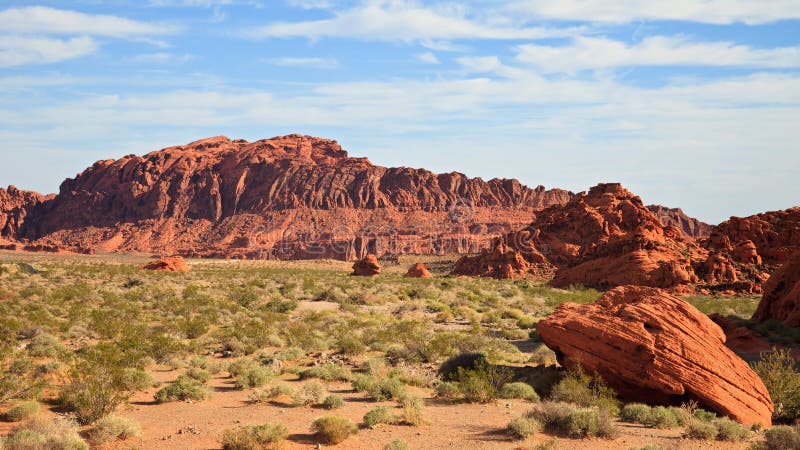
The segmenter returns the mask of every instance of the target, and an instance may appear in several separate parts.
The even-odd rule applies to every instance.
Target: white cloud
[[[136,55],[130,58],[131,62],[139,64],[176,64],[188,62],[193,59],[192,55],[186,54],[177,54],[166,52],[157,52],[155,53],[148,53]]]
[[[287,4],[292,7],[306,9],[327,9],[332,7],[333,3],[329,0],[286,0]]]
[[[416,58],[420,61],[427,64],[440,64],[440,60],[438,58],[434,53],[430,52],[425,52],[416,55]]]
[[[508,6],[507,11],[518,14],[526,14],[533,18],[569,20],[592,22],[626,23],[638,20],[675,20],[717,24],[743,23],[750,24],[761,24],[783,20],[800,18],[800,0],[674,0],[668,1],[646,0],[557,0],[519,0]]]
[[[149,4],[152,6],[163,7],[208,7],[224,5],[229,5],[234,2],[231,0],[150,0]]]
[[[790,47],[767,49],[758,49],[729,42],[693,42],[683,37],[650,36],[633,45],[618,41],[604,38],[576,37],[571,44],[562,46],[549,46],[534,44],[526,44],[518,46],[517,60],[534,65],[541,71],[546,73],[579,71],[585,69],[598,69],[631,66],[695,66],[777,68],[787,68],[800,67],[800,47]]]
[[[333,18],[299,22],[277,22],[245,31],[244,36],[257,39],[272,38],[302,38],[317,39],[327,37],[342,37],[381,41],[428,41],[464,39],[535,39],[549,37],[574,35],[577,31],[573,29],[536,27],[518,27],[506,24],[496,24],[480,22],[466,17],[461,8],[447,8],[440,10],[420,6],[412,2],[388,1],[369,1],[355,8],[335,12]]]
[[[0,11],[0,21],[3,25],[1,30],[6,33],[27,34],[77,34],[95,36],[124,37],[136,37],[169,34],[179,31],[175,25],[142,22],[120,17],[108,15],[96,15],[38,6],[20,8],[11,8]]]
[[[0,67],[5,67],[34,64],[45,64],[59,62],[84,56],[93,53],[98,47],[96,43],[92,38],[85,36],[66,39],[58,39],[39,37],[5,36],[0,36]]]
[[[278,66],[291,67],[307,67],[325,69],[331,69],[340,67],[338,60],[333,58],[311,57],[282,57],[280,58],[270,58],[265,60],[265,62]]]

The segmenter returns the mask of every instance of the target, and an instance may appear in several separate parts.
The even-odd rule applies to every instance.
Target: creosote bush
[[[321,404],[323,408],[331,410],[339,409],[344,407],[345,403],[342,397],[338,395],[333,394],[326,397]]]
[[[526,416],[539,422],[547,431],[576,438],[591,437],[613,438],[618,433],[608,412],[595,407],[587,408],[576,407],[570,404],[557,402],[543,402],[536,405]]]
[[[37,416],[30,420],[22,427],[14,431],[3,444],[3,450],[48,450],[52,449],[75,450],[88,450],[89,446],[80,436],[78,427],[74,422],[59,418],[54,419]]]
[[[382,450],[411,450],[411,447],[405,441],[398,439],[392,441],[384,446]]]
[[[800,370],[798,370],[797,364],[788,350],[774,348],[771,352],[762,355],[762,359],[753,365],[753,369],[763,381],[775,406],[773,419],[778,422],[791,423],[800,417]]]
[[[227,430],[223,433],[222,444],[224,450],[260,450],[285,440],[288,436],[288,429],[284,426],[280,424],[266,424],[243,427],[235,430]]]
[[[518,382],[508,383],[502,386],[500,393],[500,398],[509,399],[523,399],[534,402],[541,400],[533,387],[526,383]]]
[[[534,418],[526,416],[521,416],[512,419],[508,426],[507,431],[510,436],[515,439],[523,440],[536,433],[541,432],[543,428],[541,423],[540,423]]]
[[[116,440],[126,440],[139,435],[140,431],[139,424],[134,420],[111,415],[98,420],[88,432],[88,441],[95,447],[100,447],[110,443]]]
[[[766,431],[764,435],[765,441],[760,445],[756,447],[760,450],[791,450],[800,449],[800,425],[792,427],[790,426],[777,425]]]
[[[314,421],[312,425],[311,430],[320,441],[325,444],[334,445],[341,443],[349,437],[358,433],[358,428],[354,423],[348,419],[336,416],[324,416]]]
[[[157,403],[164,403],[174,401],[187,401],[185,400],[201,401],[207,399],[210,394],[210,390],[205,384],[200,382],[185,375],[180,375],[176,380],[158,391],[154,397]]]
[[[373,409],[366,413],[363,419],[364,424],[371,429],[376,429],[382,425],[397,424],[397,419],[390,408],[385,406],[380,406]]]
[[[38,414],[40,410],[40,404],[35,401],[22,401],[15,404],[5,413],[1,416],[2,420],[9,422],[19,422],[30,418]]]

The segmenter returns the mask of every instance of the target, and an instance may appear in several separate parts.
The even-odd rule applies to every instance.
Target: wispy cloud
[[[353,38],[378,41],[424,41],[467,39],[487,39],[492,40],[515,39],[536,39],[548,37],[561,37],[577,34],[574,28],[521,27],[484,22],[466,17],[460,10],[438,10],[424,7],[413,3],[393,1],[372,1],[353,8],[335,12],[332,18],[309,21],[272,23],[245,31],[244,36],[257,39],[274,38]]]
[[[534,44],[525,44],[518,47],[517,60],[536,66],[541,72],[550,73],[579,71],[585,69],[599,69],[632,66],[698,66],[721,67],[783,68],[800,67],[800,47],[790,47],[759,49],[730,42],[696,42],[684,37],[650,36],[635,44],[631,44],[606,38],[584,37],[577,37],[570,44],[561,46],[549,46]]]
[[[148,23],[110,15],[98,15],[38,6],[20,8],[11,8],[0,11],[0,21],[3,25],[1,30],[6,33],[25,34],[78,34],[94,36],[125,37],[134,37],[170,34],[180,31],[179,26],[161,23]]]
[[[619,1],[615,0],[518,0],[508,5],[506,10],[516,14],[526,14],[529,18],[595,22],[625,23],[640,20],[660,20],[683,21],[717,24],[743,23],[748,24],[761,24],[783,20],[800,18],[800,2],[796,0],[774,0],[764,1],[742,0],[674,0],[670,1],[636,0]]]
[[[281,57],[279,58],[270,58],[263,60],[266,62],[277,66],[292,67],[308,67],[326,69],[332,69],[340,67],[339,61],[333,58],[311,57]]]
[[[58,62],[80,57],[93,53],[98,47],[97,43],[91,38],[86,36],[64,39],[59,39],[40,37],[0,36],[0,67],[7,67],[34,64],[45,64]]]
[[[177,54],[166,52],[157,52],[155,53],[148,53],[136,55],[130,58],[130,62],[137,64],[178,64],[187,62],[193,59],[192,55],[188,54]]]
[[[416,55],[416,58],[420,61],[427,64],[440,64],[440,60],[439,59],[434,53],[430,52],[425,52]]]

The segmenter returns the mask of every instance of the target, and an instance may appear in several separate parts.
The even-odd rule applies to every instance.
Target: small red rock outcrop
[[[405,277],[410,278],[433,278],[433,276],[426,266],[422,263],[418,262],[413,265],[408,271],[405,275]]]
[[[678,404],[689,399],[697,400],[702,406],[746,424],[771,425],[771,416],[774,408],[764,384],[745,362],[724,345],[726,338],[721,328],[705,315],[684,301],[656,288],[625,286],[611,290],[592,305],[566,303],[559,306],[553,314],[537,324],[537,331],[544,342],[555,351],[561,364],[567,367],[581,366],[585,371],[598,374],[625,399],[651,403]]]
[[[525,254],[509,245],[508,241],[515,242],[513,233],[508,236],[497,238],[494,242],[491,250],[486,250],[475,256],[464,256],[457,261],[453,270],[453,275],[468,276],[479,276],[500,279],[516,279],[528,275],[542,277],[552,274],[552,267],[547,263],[546,258],[534,249],[530,249],[531,253]]]
[[[33,192],[20,190],[13,186],[8,186],[7,190],[0,188],[0,236],[11,238],[17,238],[21,228],[30,212],[40,204],[53,197],[46,196]]]
[[[752,319],[761,322],[772,319],[793,327],[800,327],[800,252],[796,252],[764,284],[764,294]]]
[[[190,270],[188,265],[182,257],[178,256],[174,256],[172,257],[163,257],[142,267],[143,270],[161,271],[168,272],[187,272]]]
[[[375,255],[369,254],[362,259],[356,262],[353,266],[353,271],[352,275],[356,276],[360,276],[371,277],[380,275],[381,271],[381,268]]]

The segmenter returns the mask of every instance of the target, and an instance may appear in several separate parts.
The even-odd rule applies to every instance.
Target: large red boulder
[[[155,261],[149,263],[142,267],[143,270],[170,272],[187,272],[190,270],[188,265],[182,257],[178,256],[171,257],[162,257]]]
[[[753,317],[757,321],[776,320],[793,327],[800,327],[800,252],[797,252],[768,279],[764,286],[764,294]]]
[[[686,302],[659,289],[635,286],[626,286],[611,290],[593,304],[585,305],[566,303],[559,306],[553,314],[537,324],[537,330],[543,341],[556,352],[560,363],[567,367],[581,366],[585,371],[598,374],[623,397],[630,400],[650,403],[679,404],[688,400],[696,400],[703,406],[743,423],[770,426],[773,406],[764,384],[743,360],[725,346],[726,337],[721,328],[708,317]]]
[[[352,275],[356,276],[360,276],[371,277],[380,275],[381,271],[381,268],[375,255],[369,254],[362,259],[356,262],[353,266],[353,271]]]

